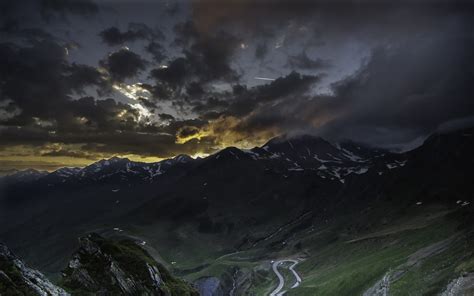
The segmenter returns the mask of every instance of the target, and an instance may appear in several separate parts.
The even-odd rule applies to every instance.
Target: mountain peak
[[[245,153],[240,149],[236,147],[230,146],[232,147],[227,147],[214,154],[212,157],[215,159],[235,159],[239,160]]]
[[[305,155],[310,155],[316,153],[321,153],[334,152],[338,149],[329,142],[322,138],[317,136],[307,135],[299,135],[290,137],[286,136],[276,137],[272,139],[265,144],[261,148],[268,152],[279,153]]]
[[[304,134],[292,135],[282,134],[284,135],[277,136],[272,138],[268,141],[262,146],[273,145],[286,142],[289,141],[325,141],[322,137],[308,134]]]
[[[193,160],[193,158],[188,155],[184,154],[180,154],[176,156],[173,159],[178,162],[181,163],[185,163],[189,162]]]
[[[146,242],[139,242],[131,239],[113,240],[106,239],[96,233],[92,233],[79,239],[79,248],[74,254],[68,265],[62,273],[62,281],[65,287],[81,291],[85,294],[97,294],[97,291],[108,291],[115,295],[190,295],[198,295],[192,286],[184,281],[174,277],[145,250],[138,245]],[[88,275],[101,274],[93,278]]]
[[[123,158],[116,156],[114,156],[108,159],[108,161],[112,163],[121,162],[127,162],[131,161],[127,158]]]
[[[29,181],[38,179],[48,174],[48,172],[46,171],[41,171],[34,169],[29,169],[21,170],[17,171],[17,170],[5,176],[6,177]]]
[[[108,159],[102,159],[89,165],[88,167],[102,167],[112,165],[110,164],[127,163],[131,161],[127,158],[122,158],[115,156]]]

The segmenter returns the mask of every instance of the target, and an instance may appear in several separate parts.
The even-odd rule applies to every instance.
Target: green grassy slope
[[[213,276],[231,279],[236,268],[239,272],[239,277],[233,280],[245,279],[246,283],[240,292],[246,295],[266,295],[276,287],[277,279],[271,268],[271,261],[286,258],[298,258],[302,261],[295,268],[304,280],[300,287],[288,291],[287,295],[356,295],[361,294],[378,281],[387,273],[391,274],[390,292],[394,295],[415,295],[432,294],[442,291],[450,281],[464,272],[473,271],[474,265],[472,225],[469,221],[470,212],[464,209],[442,205],[415,205],[404,210],[402,215],[388,221],[384,219],[385,212],[379,210],[375,216],[359,218],[368,225],[367,230],[354,232],[347,226],[353,218],[354,223],[359,223],[354,216],[344,217],[320,227],[301,228],[290,236],[286,233],[282,232],[263,244],[249,249],[235,252],[232,248],[232,239],[210,235],[193,238],[192,229],[181,229],[177,231],[189,241],[174,249],[171,245],[161,246],[158,251],[168,263],[177,260],[170,267],[187,280],[192,281],[202,277]],[[289,271],[283,266],[280,270],[287,280],[287,289],[295,280]]]

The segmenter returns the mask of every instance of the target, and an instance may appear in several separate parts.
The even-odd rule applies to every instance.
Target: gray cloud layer
[[[0,56],[0,123],[1,148],[17,145],[40,147],[53,143],[80,146],[85,153],[60,148],[40,152],[45,156],[63,156],[92,159],[94,154],[133,154],[164,157],[182,153],[211,152],[223,145],[261,142],[263,138],[281,134],[316,133],[335,140],[348,138],[374,145],[398,148],[425,136],[447,123],[473,117],[474,43],[471,2],[405,1],[401,3],[364,1],[295,1],[279,0],[272,3],[248,0],[221,2],[204,0],[187,3],[191,13],[162,31],[154,28],[163,26],[129,21],[96,25],[93,37],[98,44],[84,44],[58,37],[47,25],[52,22],[64,22],[64,26],[70,26],[68,19],[74,17],[101,18],[101,6],[89,1],[41,2],[24,1],[25,8],[12,4],[2,5]],[[95,65],[87,65],[68,56],[68,49],[82,50],[81,45],[102,49],[102,59]],[[136,82],[150,94],[130,102],[118,98],[113,86],[125,87]],[[246,84],[255,74],[272,67],[276,79],[266,84]],[[331,81],[330,92],[321,93],[318,89],[326,80]],[[21,16],[30,15],[32,21],[37,7],[36,20],[22,26]],[[332,55],[342,48],[356,49],[344,51],[345,56]],[[369,54],[355,52],[361,43]],[[149,119],[134,104],[149,112]],[[360,63],[360,68],[355,72],[348,70]],[[340,65],[343,57],[351,67]],[[131,50],[121,46],[134,46]]]

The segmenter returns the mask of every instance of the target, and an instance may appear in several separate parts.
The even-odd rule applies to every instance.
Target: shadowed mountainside
[[[268,262],[273,258],[292,256],[306,259],[299,265],[303,272],[303,283],[291,293],[304,295],[314,293],[322,294],[349,291],[364,291],[377,282],[389,269],[398,267],[408,255],[456,233],[459,237],[442,251],[450,252],[460,260],[450,262],[451,273],[431,277],[434,287],[440,291],[461,272],[470,272],[472,265],[456,268],[461,262],[472,262],[472,252],[457,247],[472,244],[472,207],[474,176],[471,171],[474,166],[474,130],[434,134],[415,150],[397,154],[352,143],[332,144],[318,137],[277,138],[260,147],[249,150],[228,148],[203,159],[194,159],[184,156],[151,164],[135,162],[118,158],[100,161],[82,169],[61,169],[52,173],[30,172],[1,178],[0,237],[34,266],[54,277],[67,262],[70,254],[77,246],[75,238],[93,230],[106,237],[133,238],[143,242],[155,259],[190,281],[204,282],[225,294],[231,289],[252,295],[261,295],[273,284]],[[366,276],[354,278],[351,273],[359,268],[357,264],[348,266],[353,258],[342,260],[344,252],[358,257],[382,255],[381,250],[393,250],[390,254],[366,271]],[[341,275],[326,282],[318,270],[325,267],[321,253],[334,260],[333,268],[343,268]],[[390,277],[402,286],[404,277]],[[408,276],[414,267],[410,264],[403,276]],[[353,286],[337,284],[338,278]]]

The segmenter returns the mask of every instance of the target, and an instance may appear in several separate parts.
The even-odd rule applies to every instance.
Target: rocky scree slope
[[[79,238],[80,247],[74,254],[67,267],[62,273],[62,285],[73,294],[116,295],[149,295],[184,296],[195,296],[199,295],[191,285],[180,279],[173,277],[162,265],[158,263],[144,250],[132,240],[123,240],[117,241],[105,239],[97,234],[92,233]]]
[[[0,244],[0,295],[10,296],[17,295],[69,295],[66,291],[50,282],[42,273],[27,266],[9,250],[7,246]]]
[[[47,296],[84,295],[143,295],[176,296],[196,296],[200,294],[188,283],[171,275],[162,265],[158,263],[133,240],[114,240],[106,239],[94,233],[79,238],[79,248],[73,255],[67,267],[63,270],[61,279],[58,285],[53,284],[39,271],[29,268],[4,245],[0,243],[0,295],[41,295]]]

